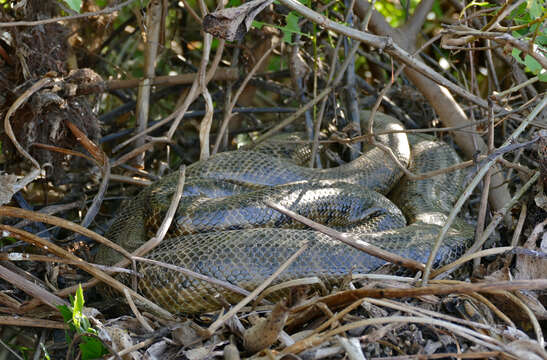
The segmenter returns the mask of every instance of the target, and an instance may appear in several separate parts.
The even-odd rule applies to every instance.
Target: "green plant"
[[[82,4],[82,0],[64,0],[65,3],[74,11],[79,13],[81,9]]]
[[[298,24],[300,17],[295,11],[291,11],[286,17],[286,25],[282,26],[278,26],[276,25],[258,21],[256,20],[253,21],[253,26],[260,29],[265,25],[273,27],[280,29],[283,33],[283,40],[285,43],[292,44],[292,34],[297,33],[305,37],[311,37],[307,34],[300,32],[300,28]]]
[[[512,34],[515,38],[530,42],[531,47],[530,51],[536,51],[545,54],[547,53],[547,31],[545,25],[545,21],[547,17],[547,12],[543,1],[535,0],[528,0],[512,12],[511,17],[517,26],[512,28]],[[512,55],[518,62],[526,66],[526,71],[538,76],[539,80],[543,81],[547,81],[547,70],[542,67],[539,62],[529,55],[526,55],[522,60],[522,51],[513,47]]]
[[[81,358],[84,360],[100,358],[103,355],[108,354],[107,349],[97,337],[97,333],[95,329],[93,329],[89,320],[83,312],[84,303],[83,291],[80,284],[74,298],[70,298],[72,306],[62,305],[57,307],[62,315],[65,322],[69,327],[69,329],[66,333],[66,340],[68,344],[72,343],[74,335],[80,336],[81,340],[79,344],[79,348],[81,352]]]
[[[46,360],[51,360],[51,358],[46,348],[43,343],[40,343],[40,345],[44,354],[44,357],[42,357]]]

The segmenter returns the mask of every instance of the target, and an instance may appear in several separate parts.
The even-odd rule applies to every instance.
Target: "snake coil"
[[[251,290],[258,286],[307,240],[309,248],[276,279],[276,283],[307,277],[318,277],[326,287],[336,286],[345,275],[372,272],[386,262],[334,240],[325,235],[301,226],[263,204],[264,199],[271,200],[303,215],[316,218],[330,226],[352,233],[358,240],[373,244],[396,254],[422,262],[426,261],[438,233],[459,194],[464,175],[461,170],[418,181],[401,178],[402,170],[386,152],[378,148],[370,149],[351,162],[331,169],[311,169],[292,163],[288,157],[275,155],[269,145],[257,150],[225,152],[187,167],[184,195],[168,237],[146,257],[178,266]],[[177,313],[194,313],[215,310],[223,306],[218,294],[227,301],[234,304],[243,297],[219,286],[150,263],[140,263],[138,285],[141,293],[169,311]],[[129,251],[135,250],[153,234],[168,206],[177,182],[177,174],[171,174],[147,188],[134,198],[125,202],[106,235]],[[377,141],[388,147],[399,162],[416,174],[447,167],[460,161],[458,156],[450,146],[429,136],[406,136],[400,123],[392,117],[377,113],[373,124],[375,132],[387,131],[388,135],[376,136]],[[453,260],[466,248],[473,235],[473,229],[462,221],[457,221],[449,231],[437,256],[437,264]],[[96,261],[112,265],[122,257],[110,248],[100,246]],[[361,116],[364,128],[371,112],[362,111]],[[120,279],[129,283],[127,275],[119,275]],[[383,195],[390,193],[390,197],[398,207]]]

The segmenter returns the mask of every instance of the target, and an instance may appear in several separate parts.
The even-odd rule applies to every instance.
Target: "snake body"
[[[302,278],[313,277],[320,279],[326,287],[333,287],[347,274],[368,273],[382,266],[385,262],[330,238],[326,235],[294,224],[292,220],[264,205],[265,198],[306,216],[313,217],[339,230],[351,232],[357,240],[367,242],[402,256],[425,262],[448,212],[459,195],[464,173],[457,171],[418,181],[401,178],[402,170],[386,152],[374,147],[352,162],[331,169],[311,169],[292,163],[285,157],[275,157],[267,146],[263,151],[237,151],[222,153],[187,167],[184,195],[168,237],[146,257],[178,266],[251,290],[259,285],[307,241],[308,249],[276,279],[276,283]],[[140,263],[137,269],[142,276],[138,280],[139,291],[169,311],[177,313],[195,313],[219,309],[225,301],[236,304],[243,296],[212,283],[187,276],[179,272],[148,263]],[[169,204],[177,181],[177,173],[165,177],[125,203],[106,235],[131,252],[152,236]],[[416,174],[447,167],[458,162],[459,158],[450,146],[427,136],[408,137],[401,132],[377,137],[377,141],[390,149],[399,162]],[[462,221],[458,221],[450,228],[436,259],[437,264],[452,260],[466,248],[473,234],[473,229]],[[398,121],[384,114],[376,114],[374,132],[404,129]],[[98,263],[113,264],[122,256],[101,245],[97,257]],[[404,214],[383,195],[391,191],[393,199]],[[366,120],[371,113],[363,111],[361,117]],[[412,162],[409,140],[412,144]]]

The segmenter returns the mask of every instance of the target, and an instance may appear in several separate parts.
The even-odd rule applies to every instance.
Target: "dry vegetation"
[[[547,220],[547,128],[545,4],[540,1],[490,1],[486,7],[457,0],[377,1],[374,12],[365,0],[301,2],[290,0],[248,2],[234,11],[239,2],[221,3],[198,1],[84,1],[78,14],[65,1],[0,0],[0,194],[0,358],[90,358],[89,348],[77,346],[95,338],[101,349],[123,359],[155,358],[200,359],[215,357],[395,359],[547,359],[543,332],[546,328]],[[373,108],[396,116],[409,128],[427,129],[456,147],[472,171],[466,191],[454,211],[476,226],[476,241],[469,255],[442,269],[423,268],[415,277],[375,274],[350,281],[330,293],[293,303],[253,308],[249,302],[224,314],[207,314],[191,318],[151,315],[148,308],[140,313],[135,306],[110,307],[100,300],[94,287],[100,280],[111,284],[123,298],[124,288],[102,269],[91,265],[96,247],[121,201],[173,169],[282,131],[306,130],[316,152],[321,138],[345,161],[349,161],[358,143],[369,138],[359,126],[359,108]],[[76,292],[78,284],[83,284],[86,304],[102,311],[84,310],[93,330],[64,339],[67,325],[57,307],[69,304],[68,296]],[[133,291],[125,288],[128,299],[138,299]]]

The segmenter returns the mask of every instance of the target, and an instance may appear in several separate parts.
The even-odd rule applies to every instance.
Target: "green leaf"
[[[81,8],[82,4],[82,0],[65,0],[66,3],[72,10],[77,12],[80,13]]]
[[[108,354],[108,352],[100,340],[96,338],[92,337],[84,337],[79,345],[80,350],[82,355],[82,360],[85,360],[101,358],[103,355]]]
[[[73,309],[74,307],[74,312],[78,312],[80,313],[82,312],[85,301],[84,302],[83,290],[81,286],[81,284],[79,284],[79,286],[76,292],[76,296],[74,300]]]
[[[540,5],[539,1],[535,0],[529,0],[529,13],[533,20],[541,16],[543,12],[541,11],[543,10],[541,5]]]
[[[515,60],[521,64],[524,64],[524,62],[521,58],[520,56],[522,52],[522,51],[516,48],[513,48],[512,51],[512,55],[515,59]]]
[[[516,9],[512,11],[510,18],[514,19],[515,18],[521,16],[528,16],[528,14],[526,10],[527,8],[527,4],[525,3],[521,3]]]
[[[85,332],[89,327],[89,323],[83,313],[84,302],[83,290],[80,283],[75,295],[75,299],[73,301],[73,316],[72,318],[78,332]]]
[[[547,71],[546,71],[542,72],[542,73],[538,75],[539,80],[543,82],[547,82]]]
[[[387,22],[393,27],[397,27],[403,23],[405,15],[404,14],[404,10],[387,1],[376,1],[375,5],[375,9],[379,12],[385,17]]]
[[[279,56],[272,56],[270,60],[268,66],[268,71],[278,71],[283,69],[283,65],[282,60]]]
[[[488,2],[481,2],[473,1],[466,5],[462,10],[460,13],[460,17],[461,19],[464,15],[466,10],[471,7],[475,6],[482,7],[489,6],[493,6]]]
[[[260,29],[265,25],[267,25],[267,23],[262,22],[255,20],[252,21],[252,26],[258,28],[256,29]]]
[[[73,322],[73,314],[71,308],[66,305],[59,305],[61,306],[57,306],[57,307],[61,314],[65,323],[69,326],[69,329],[73,332],[77,331],[76,330],[76,329]],[[72,342],[71,341],[71,335],[70,335],[68,330],[66,330],[65,333],[65,341],[68,343]]]
[[[283,39],[283,41],[287,43],[291,43],[292,39],[292,34],[295,33],[300,33],[300,28],[298,24],[300,18],[298,14],[296,12],[292,11],[286,16],[286,24],[287,25],[282,28],[284,34]]]
[[[539,74],[539,72],[543,69],[539,62],[529,55],[526,55],[524,61],[524,62],[530,71],[534,74]]]
[[[60,311],[62,316],[65,323],[69,323],[72,319],[72,312],[70,308],[66,305],[60,305],[58,306],[57,307],[59,311]]]
[[[44,359],[47,360],[51,360],[50,356],[45,346],[41,341],[40,344],[40,345],[44,354]]]
[[[441,18],[443,15],[443,11],[441,7],[440,1],[439,0],[435,0],[432,7],[432,10],[435,14],[437,18]]]
[[[2,237],[2,240],[0,241],[0,245],[4,246],[7,245],[13,244],[17,242],[18,240],[16,238],[8,236]],[[1,141],[0,144],[1,145]],[[1,150],[1,147],[0,148]]]
[[[297,33],[305,37],[310,37],[310,35],[300,32],[298,26],[298,17],[295,19],[290,19],[291,25],[288,24],[282,27],[277,25],[261,22],[253,19],[252,25],[260,30],[264,26],[268,26],[276,28],[281,30],[284,34],[283,40],[290,42],[292,33]],[[286,17],[289,17],[290,13],[289,15]]]
[[[97,335],[97,331],[91,327],[91,324],[89,320],[83,312],[85,302],[83,294],[83,290],[80,284],[77,290],[74,299],[71,295],[70,299],[72,306],[62,305],[57,307],[62,315],[64,320],[69,326],[72,331],[84,335],[79,346],[82,355],[82,359],[95,359],[100,358],[104,355],[109,353],[107,350],[99,339],[90,336],[86,336],[84,334]],[[71,343],[71,336],[67,330],[65,333],[67,343]]]

